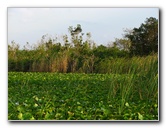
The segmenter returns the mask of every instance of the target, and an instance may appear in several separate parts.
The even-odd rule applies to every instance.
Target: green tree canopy
[[[148,55],[152,53],[157,53],[158,51],[158,20],[155,18],[151,17],[146,19],[146,20],[144,24],[143,22],[139,28],[135,28],[131,31],[133,32],[129,32],[124,36],[131,40],[131,43],[130,52],[132,56],[134,55],[138,55],[142,56],[144,55]]]

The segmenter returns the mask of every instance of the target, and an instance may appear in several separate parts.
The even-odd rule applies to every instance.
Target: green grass
[[[136,74],[132,73],[124,74],[77,74],[71,73],[67,74],[55,73],[34,73],[12,72],[8,72],[8,119],[11,120],[158,120],[158,75],[153,68],[148,67],[148,71],[144,72],[144,74],[141,72]]]

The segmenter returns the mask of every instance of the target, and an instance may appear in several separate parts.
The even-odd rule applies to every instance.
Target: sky
[[[48,34],[48,37],[57,37],[62,40],[62,35],[69,34],[68,30],[69,26],[76,27],[80,23],[82,30],[83,33],[91,32],[91,39],[98,45],[102,44],[105,45],[112,42],[117,38],[123,38],[124,30],[127,29],[133,29],[134,27],[138,28],[141,24],[145,22],[146,18],[153,17],[159,19],[159,8],[8,8],[8,28],[7,32],[8,36],[8,42],[10,45],[11,41],[18,43],[22,48],[28,41],[30,45],[37,44],[41,40],[42,36]]]

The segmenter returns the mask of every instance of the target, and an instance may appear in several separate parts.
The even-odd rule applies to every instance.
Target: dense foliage
[[[110,66],[116,64],[115,59],[120,58],[127,59],[136,55],[138,56],[142,56],[146,55],[155,54],[158,52],[158,20],[151,17],[143,24],[138,28],[134,28],[131,33],[127,33],[125,36],[128,38],[120,39],[116,39],[112,44],[107,46],[101,45],[97,46],[93,40],[91,40],[91,33],[81,33],[82,31],[81,25],[78,24],[76,28],[71,27],[70,25],[69,30],[70,36],[63,35],[62,39],[58,39],[58,37],[52,38],[47,35],[42,36],[41,40],[38,44],[34,46],[30,46],[28,42],[23,49],[19,49],[19,45],[12,41],[12,43],[8,45],[8,71],[39,72],[49,72],[70,73],[68,72],[75,73],[114,73],[112,68],[107,70]]]
[[[131,42],[130,53],[132,55],[138,55],[142,56],[145,55],[149,55],[150,53],[154,53],[158,52],[158,20],[155,18],[151,17],[146,19],[145,23],[142,23],[140,27],[138,28],[134,28],[131,33],[126,34],[126,38],[127,37],[131,40],[132,44]]]
[[[124,75],[124,71],[125,63],[120,59],[116,62],[122,64],[117,65],[116,73],[112,74],[87,74],[81,73],[77,74],[71,73],[66,74],[56,73],[38,73],[8,72],[8,119],[11,120],[159,120],[158,109],[158,60],[157,56],[149,56],[147,57],[139,57],[128,60],[132,66],[128,69],[128,73]],[[143,66],[140,69],[138,65]]]
[[[86,42],[81,42],[75,46],[69,46],[72,44],[64,45],[64,46],[59,43],[52,43],[52,42],[51,38],[49,41],[45,43],[39,44],[39,46],[33,50],[25,50],[27,49],[21,50],[17,49],[13,49],[13,46],[9,46],[8,57],[8,64],[9,62],[8,70],[11,71],[35,71],[42,72],[62,72],[60,73],[73,72],[95,73],[99,73],[101,72],[97,71],[98,64],[104,60],[108,60],[109,61],[113,59],[114,58],[127,56],[127,52],[126,51],[122,51],[117,48],[108,47],[101,45],[97,47],[93,46],[89,43],[85,41]],[[13,45],[17,45],[14,43],[13,41]]]

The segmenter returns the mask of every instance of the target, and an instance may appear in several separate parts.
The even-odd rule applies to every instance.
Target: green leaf
[[[38,101],[39,100],[38,97],[35,97],[35,100]]]
[[[39,105],[37,104],[35,102],[34,107],[37,107]]]
[[[31,120],[35,120],[35,118],[33,116],[29,119]]]
[[[69,117],[70,116],[74,116],[74,113],[73,113],[69,111],[68,112]]]
[[[83,108],[80,106],[77,107],[79,111],[80,110]]]
[[[143,120],[143,114],[142,116],[139,112],[138,114],[138,118],[139,120]]]
[[[46,112],[45,119],[49,119],[50,115],[51,114],[47,113]]]
[[[19,113],[18,118],[21,120],[23,120],[23,114],[21,113]]]
[[[127,103],[126,101],[125,106],[129,107],[128,101]]]
[[[154,105],[155,109],[158,105],[156,104]]]

